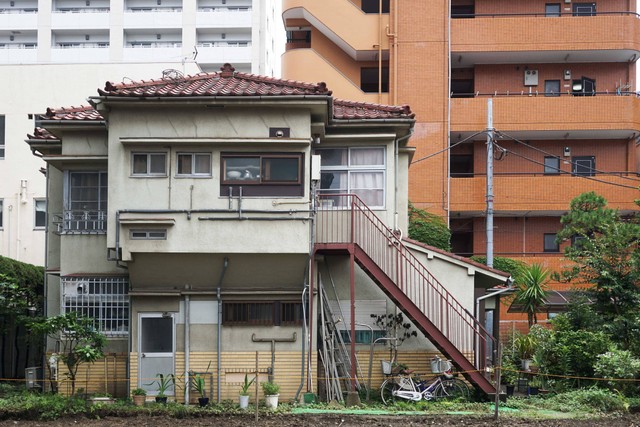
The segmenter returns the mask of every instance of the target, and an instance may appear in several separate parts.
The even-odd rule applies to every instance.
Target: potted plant
[[[516,366],[513,362],[509,360],[505,360],[503,363],[501,373],[501,382],[506,385],[506,390],[507,396],[513,396],[515,389],[515,385],[518,379],[518,374]]]
[[[531,359],[535,351],[536,344],[535,337],[529,334],[527,335],[521,335],[517,336],[514,340],[514,346],[518,356],[520,358],[522,365],[522,369],[526,371],[530,370]]]
[[[135,388],[131,393],[134,405],[137,406],[144,406],[146,399],[147,391],[141,388]]]
[[[265,403],[267,407],[273,409],[277,408],[279,394],[278,394],[280,387],[279,385],[271,381],[260,383],[265,396]]]
[[[540,389],[542,385],[542,381],[540,377],[538,376],[533,377],[528,383],[528,395],[530,396],[534,395],[538,395]]]
[[[157,379],[148,384],[144,384],[150,386],[155,385],[158,392],[155,398],[156,402],[166,404],[167,400],[166,392],[173,386],[175,388],[176,384],[175,375],[173,374],[163,375],[165,374],[158,373],[156,375]]]
[[[192,383],[194,388],[200,396],[198,400],[200,407],[205,407],[209,403],[209,399],[206,395],[205,378],[198,373],[192,378]]]
[[[241,388],[239,395],[239,401],[241,409],[245,409],[248,407],[250,395],[249,397],[249,388],[255,381],[256,377],[253,377],[249,382],[247,373],[245,374],[244,383]]]

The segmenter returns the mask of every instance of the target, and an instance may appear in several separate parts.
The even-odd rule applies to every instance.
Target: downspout
[[[382,11],[382,5],[383,1],[379,0],[379,28],[378,33],[379,31],[378,44],[378,103],[381,104],[382,102],[382,47],[383,33],[382,35],[383,30],[382,26],[383,22]]]
[[[447,40],[447,50],[448,76],[448,92],[446,97],[447,101],[447,135],[446,139],[447,143],[447,148],[451,147],[451,78],[452,74],[451,55],[451,0],[448,0],[448,22],[447,27],[448,31]],[[451,181],[450,172],[451,150],[447,149],[447,162],[446,166],[447,178],[447,186],[446,208],[447,225],[450,229],[450,203]]]
[[[395,168],[394,175],[395,184],[394,199],[394,209],[393,230],[395,231],[399,229],[398,212],[398,195],[399,187],[398,183],[399,179],[399,147],[400,143],[409,139],[413,134],[414,130],[415,129],[411,128],[408,134],[400,138],[396,138],[394,142],[394,163],[395,161],[394,170]]]
[[[502,289],[492,293],[482,296],[481,296],[476,299],[475,318],[478,322],[480,315],[480,302],[486,299],[498,296],[504,293],[510,292],[514,290],[513,282],[513,278],[511,276],[506,280],[507,288]],[[476,358],[476,368],[480,367],[479,361],[477,360],[479,355],[481,354],[480,348],[481,344],[479,340],[476,340],[476,346],[475,350]],[[495,337],[495,330],[494,332],[494,339]]]
[[[189,405],[190,395],[190,378],[189,374],[190,368],[190,295],[186,294],[184,295],[185,313],[185,319],[184,317],[185,324],[184,328],[185,366],[184,379],[185,395],[184,393],[185,401],[185,405]],[[189,286],[186,287],[188,290]]]
[[[228,265],[228,257],[224,257],[223,266],[217,289],[218,312],[217,341],[217,400],[219,404],[221,401],[220,392],[221,394],[221,334],[222,312],[221,287],[222,282],[226,272]]]
[[[44,318],[48,318],[48,275],[47,271],[49,267],[49,249],[50,241],[49,230],[50,232],[49,214],[50,208],[49,203],[46,203],[45,234],[45,254],[44,263],[45,269],[43,281],[43,289],[44,293],[43,304],[43,314]],[[47,365],[47,338],[46,334],[43,339],[42,371],[42,391],[46,393],[45,380],[45,368]],[[45,178],[45,194],[48,195],[50,183],[49,163],[47,164]],[[129,389],[129,384],[127,384],[127,389]],[[128,325],[132,325],[130,321]],[[130,355],[130,347],[128,353]]]

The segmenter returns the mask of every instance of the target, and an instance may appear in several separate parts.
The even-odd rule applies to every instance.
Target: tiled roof
[[[205,96],[272,96],[295,95],[331,95],[324,82],[315,84],[274,78],[238,72],[229,64],[225,64],[218,73],[203,73],[193,76],[174,75],[157,80],[128,83],[114,84],[107,82],[103,91],[98,88],[98,93],[102,96],[143,97],[182,97]]]
[[[391,106],[378,104],[350,101],[335,99],[333,105],[333,115],[335,119],[411,119],[415,117],[415,113],[412,113],[408,105],[398,106]]]
[[[46,129],[38,127],[37,126],[34,130],[33,134],[29,134],[27,135],[29,139],[33,140],[37,139],[44,140],[56,140],[60,139],[51,133]]]
[[[91,106],[82,106],[78,107],[61,108],[57,109],[47,108],[45,115],[38,116],[40,120],[66,120],[75,121],[79,120],[88,121],[100,121],[104,120],[100,113]]]

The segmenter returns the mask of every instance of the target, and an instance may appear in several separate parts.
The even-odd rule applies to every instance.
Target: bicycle
[[[470,393],[466,383],[454,377],[450,361],[444,361],[437,357],[433,360],[445,368],[441,373],[430,381],[420,379],[411,375],[413,371],[402,370],[394,375],[391,371],[391,364],[388,362],[383,362],[383,372],[387,377],[380,387],[382,400],[385,405],[391,404],[398,398],[413,401],[443,399],[468,398]]]

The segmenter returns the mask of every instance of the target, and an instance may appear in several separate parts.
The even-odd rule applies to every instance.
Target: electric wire
[[[411,165],[415,164],[422,161],[426,160],[453,148],[458,145],[468,141],[469,140],[479,135],[487,132],[487,130],[483,130],[475,133],[462,140],[455,143],[443,149],[433,153],[429,155],[413,161],[412,160]]]

